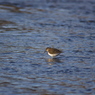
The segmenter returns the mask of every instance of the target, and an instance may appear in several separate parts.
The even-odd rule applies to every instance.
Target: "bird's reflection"
[[[51,58],[50,60],[50,58],[46,61],[51,62],[62,62],[58,59],[60,58]]]
[[[49,62],[49,65],[52,65],[56,63],[57,61],[57,63],[61,63],[60,59],[58,58],[51,58],[47,59],[47,62]]]

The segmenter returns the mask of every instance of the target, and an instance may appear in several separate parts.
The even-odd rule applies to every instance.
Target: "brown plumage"
[[[47,47],[46,50],[48,53],[48,55],[52,56],[53,57],[54,57],[60,54],[61,52],[62,54],[62,51],[58,49],[54,48]]]

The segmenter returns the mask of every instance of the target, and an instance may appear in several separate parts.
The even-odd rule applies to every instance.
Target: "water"
[[[3,95],[94,95],[95,93],[95,38],[95,1],[93,0],[56,0],[9,0],[3,1],[5,0],[0,0],[0,73],[0,94]],[[61,55],[54,59],[48,56],[44,51],[46,47],[53,47],[61,49],[63,52]]]

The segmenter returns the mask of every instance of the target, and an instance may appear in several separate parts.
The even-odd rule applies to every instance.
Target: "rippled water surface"
[[[0,0],[0,95],[95,95],[95,1],[93,0]],[[44,51],[46,47],[53,47],[61,49],[63,52],[61,55],[53,59],[48,55]]]

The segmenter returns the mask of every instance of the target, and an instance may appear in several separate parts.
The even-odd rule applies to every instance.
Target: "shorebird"
[[[49,47],[48,47],[44,50],[48,52],[48,56],[49,55],[52,57],[54,57],[60,54],[61,52],[62,54],[62,51],[58,49]]]

